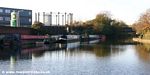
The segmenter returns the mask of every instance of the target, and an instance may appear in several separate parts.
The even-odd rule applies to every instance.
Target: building
[[[17,13],[18,17],[18,19],[17,17],[18,21],[17,24],[21,27],[31,27],[32,23],[32,10],[20,9],[12,8],[0,7],[0,26],[10,26],[11,14],[11,12],[15,11]]]

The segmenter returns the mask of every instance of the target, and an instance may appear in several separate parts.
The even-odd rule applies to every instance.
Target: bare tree
[[[149,10],[145,10],[147,11],[142,14],[137,22],[133,24],[133,28],[139,33],[140,33],[145,29],[148,27],[150,27],[150,9],[147,9]]]

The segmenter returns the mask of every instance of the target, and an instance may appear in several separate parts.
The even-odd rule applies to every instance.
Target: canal
[[[50,75],[149,75],[150,73],[150,49],[149,44],[143,44],[131,43],[126,41],[114,43],[112,42],[100,42],[97,40],[93,41],[85,42],[77,42],[65,44],[61,44],[41,45],[27,45],[19,47],[1,47],[0,50],[0,75]]]

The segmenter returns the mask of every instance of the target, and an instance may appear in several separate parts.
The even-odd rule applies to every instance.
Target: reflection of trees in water
[[[145,61],[149,61],[150,63],[150,44],[138,44],[137,46],[136,44],[136,48],[135,46],[137,53],[141,59]]]
[[[35,57],[39,57],[44,56],[42,55],[46,52],[44,51],[37,51],[39,52],[34,52],[31,54]]]
[[[138,43],[136,42],[135,42],[131,39],[133,38],[127,38],[125,39],[108,39],[110,40],[103,42],[106,44],[121,45],[136,45]]]
[[[85,50],[89,51],[94,52],[96,56],[101,57],[110,56],[111,55],[118,54],[123,51],[123,46],[116,45],[104,44],[93,44],[95,45],[91,45],[81,46],[81,50]]]
[[[96,55],[97,56],[101,57],[115,55],[116,54],[120,54],[123,50],[124,52],[123,47],[124,46],[115,45],[111,45],[102,44],[98,45],[95,45],[94,48],[94,52]]]
[[[97,57],[98,56],[100,57],[109,56],[111,52],[110,45],[104,45],[100,44],[102,45],[95,45],[93,46],[93,50]]]

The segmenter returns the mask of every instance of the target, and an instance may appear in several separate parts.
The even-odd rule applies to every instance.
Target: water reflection
[[[103,44],[95,44],[93,45],[81,45],[80,48],[81,50],[85,50],[88,51],[93,52],[96,56],[101,57],[111,56],[119,54],[125,50],[124,47],[120,46],[122,45],[117,45]]]
[[[20,51],[20,47],[15,47],[17,46],[13,47],[9,47],[5,46],[7,47],[1,47],[0,50],[0,60],[4,60],[8,59],[12,56],[17,56],[18,53],[19,55]]]
[[[46,45],[42,45],[38,46],[40,45],[36,46],[35,44],[31,44],[29,45],[24,45],[20,47],[21,46],[13,47],[1,47],[0,50],[0,60],[4,60],[2,61],[7,60],[11,60],[9,61],[14,62],[18,60],[19,59],[32,59],[33,55],[35,57],[39,57],[44,56],[42,55],[46,52],[44,51],[53,51],[57,50],[66,49],[67,48],[66,45],[60,44],[54,44]]]
[[[77,42],[64,44],[56,43],[56,44],[42,45],[44,44],[40,45],[31,44],[29,45],[24,45],[20,47],[16,47],[10,48],[11,47],[1,48],[0,53],[1,53],[0,56],[1,54],[0,60],[7,60],[11,59],[12,56],[15,60],[20,59],[32,59],[33,57],[35,58],[42,57],[45,53],[46,52],[52,53],[52,51],[58,52],[58,53],[62,51],[63,54],[63,52],[68,56],[79,55],[85,52],[93,53],[98,57],[102,57],[111,56],[119,54],[125,50],[124,46],[121,45],[129,44],[127,45],[132,44],[132,45],[136,43],[129,43],[129,41],[128,39],[125,43],[124,39],[123,41],[115,42],[114,44],[111,40],[111,42],[99,42],[99,40],[93,40],[95,41],[81,42]]]
[[[139,44],[135,46],[137,47],[135,47],[138,55],[140,59],[141,58],[143,61],[147,61],[150,62],[150,44],[145,44],[147,43],[143,44]]]
[[[70,74],[77,75],[105,75],[118,75],[116,74],[123,75],[139,75],[137,74],[147,75],[149,74],[150,66],[149,61],[150,63],[150,55],[149,48],[150,50],[149,44],[139,44],[132,42],[128,41],[130,40],[118,42],[100,42],[97,40],[93,41],[85,42],[76,42],[64,44],[58,44],[60,43],[55,44],[45,45],[24,45],[20,47],[13,47],[15,48],[6,47],[0,48],[0,71],[3,70],[35,70],[50,71],[50,74],[47,75],[59,75],[60,73],[63,75],[72,75]],[[26,74],[29,75],[31,74]]]

